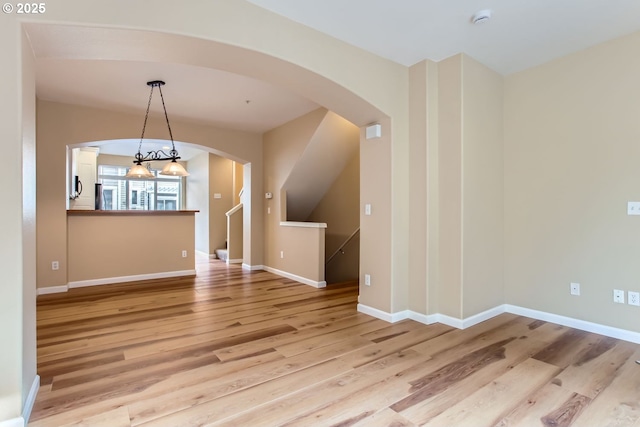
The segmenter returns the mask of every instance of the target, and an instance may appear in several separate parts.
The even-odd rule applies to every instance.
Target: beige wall
[[[195,249],[206,254],[211,254],[215,248],[210,248],[209,231],[210,222],[209,205],[209,153],[204,152],[190,159],[187,163],[187,167],[190,174],[187,180],[187,200],[186,205],[189,210],[199,210],[199,214],[195,217]]]
[[[639,87],[640,59],[635,53],[640,47],[640,33],[636,33],[507,77],[505,81],[505,278],[507,303],[640,332],[638,307],[612,303],[612,289],[640,291],[640,244],[640,217],[626,215],[627,201],[640,201],[640,128]],[[580,282],[583,294],[578,297],[569,295],[569,282]]]
[[[462,55],[457,55],[439,63],[438,77],[439,141],[439,211],[440,226],[439,233],[439,257],[440,261],[438,289],[438,312],[460,319],[462,315],[462,201],[463,153],[462,128],[463,122],[462,111]]]
[[[37,286],[41,287],[66,285],[68,272],[66,244],[67,237],[66,220],[66,214],[68,191],[66,179],[67,163],[67,156],[65,136],[66,123],[56,124],[56,119],[47,120],[47,113],[42,109],[43,103],[39,100],[38,105],[37,123],[38,129],[37,158],[38,168],[36,173],[37,179],[36,193],[37,197]],[[59,261],[59,270],[55,271],[50,268],[53,261]],[[56,133],[48,129],[54,126],[59,129]]]
[[[3,195],[3,208],[0,212],[0,221],[3,225],[3,236],[0,242],[0,268],[4,274],[0,288],[0,340],[3,344],[3,350],[0,354],[0,421],[18,418],[22,413],[23,405],[36,376],[35,313],[35,174],[35,69],[32,51],[27,38],[17,26],[0,23],[0,40],[5,48],[0,76],[12,83],[0,85],[0,139],[2,143],[3,156],[6,160],[6,173],[12,180],[12,185],[7,185]]]
[[[187,179],[187,208],[200,210],[200,215],[196,217],[196,249],[207,254],[214,254],[216,249],[225,248],[227,224],[225,213],[233,207],[233,193],[236,179],[234,170],[243,168],[234,168],[235,162],[210,153],[206,152],[191,159],[188,163],[190,175]],[[214,194],[220,194],[221,198],[215,199]]]
[[[273,198],[265,200],[264,222],[265,238],[264,257],[266,266],[289,272],[288,261],[284,261],[280,256],[282,241],[280,222],[286,220],[286,214],[281,211],[287,203],[280,191],[296,161],[304,150],[305,146],[324,117],[326,110],[319,109],[263,134],[264,166],[264,191],[272,193]]]
[[[466,318],[505,303],[503,280],[504,262],[503,237],[504,194],[503,159],[503,77],[467,56],[462,56],[463,74],[461,83],[463,88],[463,124],[462,128],[463,144],[463,174],[462,181],[463,191],[462,200],[463,216],[462,225],[463,231],[462,318]]]
[[[210,254],[217,249],[226,248],[225,244],[227,237],[227,221],[226,212],[230,210],[233,206],[233,161],[214,155],[210,155],[209,158],[209,212],[210,216],[209,237]],[[216,193],[221,195],[220,199],[213,198]]]
[[[422,314],[440,313],[460,319],[469,317],[504,303],[503,272],[503,142],[502,77],[466,55],[456,55],[437,64],[425,61],[412,67],[412,116],[416,121],[412,126],[412,212],[411,219],[412,231],[419,235],[426,235],[426,239],[416,239],[411,245],[411,273],[416,274],[411,287],[411,309]]]
[[[410,238],[408,256],[410,267],[409,293],[409,309],[419,314],[438,313],[439,254],[439,182],[438,99],[438,64],[432,61],[424,60],[410,67],[410,169],[410,193],[409,226],[412,234],[416,236],[426,236],[426,238]]]
[[[4,198],[5,209],[0,210],[0,219],[3,225],[3,238],[0,244],[0,261],[3,273],[3,285],[0,289],[0,322],[3,326],[0,330],[0,335],[5,349],[12,350],[0,352],[0,420],[15,418],[21,414],[22,400],[24,395],[23,376],[22,351],[25,339],[23,325],[26,319],[23,313],[22,295],[31,284],[24,282],[24,234],[28,231],[23,228],[22,184],[7,186]],[[23,177],[22,163],[23,143],[23,120],[22,101],[24,96],[21,73],[24,66],[25,70],[24,83],[28,83],[30,74],[28,53],[24,64],[20,62],[23,39],[17,28],[9,26],[0,26],[1,39],[10,43],[6,52],[8,62],[15,63],[13,67],[3,68],[1,72],[12,84],[0,85],[1,100],[14,99],[14,103],[4,102],[0,103],[0,117],[4,118],[0,133],[3,143],[3,154],[7,161],[7,176],[21,177],[26,189],[32,179],[28,175]],[[35,351],[34,345],[30,350],[31,357]],[[27,111],[25,120],[31,120]]]
[[[35,306],[36,294],[36,195],[33,190],[36,184],[36,125],[35,116],[36,108],[35,65],[32,50],[26,35],[21,31],[21,41],[22,55],[24,59],[22,70],[22,175],[23,179],[22,192],[22,279],[24,285],[22,289],[22,322],[13,322],[22,326],[21,383],[23,388],[21,405],[24,405],[35,378],[37,361],[35,352],[36,342],[36,311]],[[8,281],[3,269],[3,287],[10,287],[12,283]],[[2,329],[9,328],[9,324],[1,319]],[[0,385],[0,402],[4,402],[2,389]],[[0,338],[4,346],[9,344],[3,339],[1,331]],[[4,378],[2,372],[0,367],[0,378]],[[4,229],[3,240],[7,237]],[[4,226],[8,228],[8,224],[3,221]],[[0,290],[0,296],[5,297]],[[3,416],[0,412],[0,421]],[[20,245],[16,245],[16,251]],[[3,313],[6,307],[2,307]]]
[[[243,254],[243,206],[239,204],[232,209],[231,213],[227,215],[227,230],[226,228],[228,245],[227,244],[228,252],[228,261],[237,262],[238,260],[242,260]]]
[[[194,216],[199,214],[187,213],[166,213],[160,214],[107,214],[69,215],[68,226],[69,283],[100,279],[117,278],[129,276],[195,270]],[[182,250],[187,250],[187,257],[182,257]],[[150,234],[149,230],[162,231]]]
[[[307,220],[311,222],[326,223],[327,227],[325,231],[325,260],[329,258],[359,227],[360,211],[359,152],[347,164],[344,170],[336,179],[327,192],[312,212]],[[328,264],[325,272],[327,283],[359,278],[359,238],[351,242],[344,254],[339,254]]]
[[[38,287],[66,285],[68,272],[66,242],[66,186],[65,181],[66,155],[65,148],[67,144],[78,144],[101,140],[129,138],[139,132],[139,116],[78,106],[39,101],[37,119],[39,136],[37,157],[39,166],[37,176],[38,215],[37,220]],[[204,148],[252,163],[251,173],[262,173],[262,148],[260,136],[252,133],[224,130],[173,120],[172,129],[175,136],[186,142],[199,145]],[[251,223],[247,232],[251,250],[245,262],[262,265],[262,248],[261,223],[253,224],[255,234],[251,234]],[[253,216],[262,216],[262,199],[254,195],[263,193],[261,176],[253,181],[255,186],[245,190],[248,194],[248,208]],[[161,121],[149,119],[145,133],[151,138],[163,138],[166,133],[166,124]],[[60,262],[60,270],[52,271],[49,266],[54,259]]]
[[[280,270],[315,283],[323,287],[325,278],[324,265],[325,243],[325,227],[308,227],[290,226],[297,223],[290,222],[287,226],[281,226],[278,232],[280,241],[278,256],[282,253],[283,257],[279,263],[283,268]]]
[[[244,183],[243,180],[244,170],[243,165],[237,162],[233,162],[232,166],[233,170],[233,207],[241,203],[240,196],[240,192],[243,188]]]
[[[408,302],[407,278],[402,275],[396,278],[393,273],[394,268],[408,275],[408,252],[406,243],[400,248],[395,248],[391,229],[396,233],[401,234],[408,230],[407,208],[399,211],[392,210],[392,203],[385,203],[386,199],[391,200],[397,195],[393,181],[388,178],[393,175],[400,177],[407,171],[406,167],[400,168],[394,167],[392,163],[378,164],[377,159],[394,157],[392,153],[392,128],[389,120],[380,120],[383,137],[366,141],[364,137],[365,128],[361,129],[360,160],[360,229],[360,303],[387,312],[394,312],[406,310]],[[364,215],[364,204],[371,204],[372,215]],[[365,286],[364,282],[365,273],[371,276],[371,286]],[[398,286],[394,286],[390,280],[392,276],[397,280]],[[390,259],[386,259],[392,252],[394,256]],[[392,248],[391,253],[384,248]],[[403,189],[404,193],[408,188],[408,182],[407,187]]]
[[[321,255],[307,254],[311,259],[302,260],[303,252],[301,248],[308,242],[294,239],[309,239],[313,242],[319,237],[319,232],[325,238],[325,229],[304,230],[298,227],[286,227],[279,224],[287,217],[283,212],[286,208],[286,194],[281,189],[300,156],[327,114],[326,109],[319,109],[265,133],[264,142],[265,191],[273,193],[273,198],[266,201],[265,230],[266,234],[265,258],[267,267],[294,274],[315,281],[324,281],[324,273],[325,247],[323,242]],[[359,178],[360,170],[357,155],[326,194],[326,199],[319,204],[308,220],[323,223],[331,220],[334,225],[336,234],[331,243],[334,250],[341,242],[335,243],[343,236],[342,241],[356,229],[360,220],[359,197]],[[338,180],[342,184],[347,184],[349,188],[338,188]],[[344,209],[344,216],[334,211]],[[313,243],[313,250],[317,245]],[[354,277],[358,276],[357,270]],[[341,120],[340,126],[344,126]]]
[[[440,195],[439,120],[439,64],[428,60],[416,64],[410,68],[410,127],[411,135],[410,168],[411,175],[410,186],[410,228],[412,234],[427,237],[410,239],[409,246],[410,279],[409,284],[409,308],[417,313],[430,314],[439,312],[440,262],[439,252],[440,248],[439,235]]]

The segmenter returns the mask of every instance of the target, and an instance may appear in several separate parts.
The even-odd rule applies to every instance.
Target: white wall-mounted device
[[[266,192],[265,194],[265,198],[268,199],[272,199],[273,196],[271,192]]]
[[[381,125],[379,124],[372,124],[374,125],[367,126],[365,130],[365,136],[367,140],[381,137]]]

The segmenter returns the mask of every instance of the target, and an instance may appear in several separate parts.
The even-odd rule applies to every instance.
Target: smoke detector
[[[486,10],[481,10],[475,13],[472,17],[471,22],[474,24],[480,24],[488,21],[491,17],[492,11],[489,9],[484,9]]]

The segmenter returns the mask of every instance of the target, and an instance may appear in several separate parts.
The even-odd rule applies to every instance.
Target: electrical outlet
[[[628,291],[628,304],[631,305],[640,306],[640,292],[630,291]]]
[[[187,250],[182,250],[182,257],[185,258],[187,257]]]
[[[580,284],[578,283],[571,283],[570,286],[570,294],[572,295],[579,296],[580,294]]]
[[[284,251],[280,251],[280,258],[283,259],[284,257]]]
[[[59,261],[52,261],[51,265],[51,269],[55,271],[55,270],[59,270]]]
[[[614,290],[613,293],[613,300],[615,303],[619,303],[624,304],[625,302],[625,298],[624,291],[622,290]]]
[[[627,214],[630,215],[640,215],[640,202],[628,202],[628,209]]]
[[[364,284],[367,286],[371,286],[371,278],[369,274],[365,274],[364,280]]]

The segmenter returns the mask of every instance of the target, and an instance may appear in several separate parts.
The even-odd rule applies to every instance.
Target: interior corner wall
[[[0,88],[0,138],[3,143],[3,155],[6,161],[6,175],[12,179],[12,185],[7,185],[3,193],[3,207],[0,211],[0,220],[3,226],[3,235],[0,241],[0,267],[3,276],[0,291],[0,339],[3,349],[0,353],[0,422],[16,420],[22,415],[23,404],[35,377],[35,285],[33,281],[35,253],[25,253],[32,248],[35,228],[33,207],[34,197],[33,188],[35,177],[33,157],[34,135],[33,110],[34,106],[35,70],[32,52],[18,22],[9,17],[0,26],[0,39],[3,46],[3,65],[0,69],[0,77],[4,83]]]
[[[209,241],[210,254],[217,249],[226,248],[227,232],[227,220],[226,213],[233,208],[233,161],[225,158],[210,154],[208,159],[209,165]],[[221,197],[216,198],[217,194]]]
[[[27,401],[28,396],[34,385],[39,385],[34,381],[37,377],[36,326],[36,193],[30,190],[36,186],[36,92],[35,81],[36,69],[35,60],[31,45],[26,34],[21,30],[22,66],[22,175],[22,323],[22,351],[21,355],[22,371],[22,408],[31,403]],[[30,413],[25,413],[23,408],[23,416],[28,417]],[[5,328],[8,323],[0,322]],[[9,283],[5,281],[4,288]],[[0,372],[0,378],[4,377]]]
[[[634,33],[509,76],[505,79],[505,278],[507,303],[515,305],[637,332],[640,328],[638,307],[612,302],[612,289],[640,291],[640,244],[640,216],[627,216],[627,201],[640,201],[640,120],[640,56],[633,54],[640,49],[640,33]],[[581,296],[570,296],[569,287],[571,282],[581,283]]]
[[[402,173],[394,168],[390,163],[381,164],[381,159],[393,157],[392,137],[393,127],[390,119],[386,118],[379,121],[382,131],[382,137],[368,140],[364,137],[365,127],[361,128],[360,149],[360,229],[360,270],[359,303],[389,313],[394,313],[406,310],[408,302],[408,240],[402,248],[395,251],[393,247],[397,245],[403,234],[408,232],[408,186],[408,168],[404,167]],[[406,204],[401,214],[393,210],[390,201],[395,198],[402,199],[406,196]],[[402,180],[404,186],[396,192],[394,179]],[[371,204],[371,215],[364,215],[364,204]],[[405,156],[408,165],[408,144],[399,151]],[[364,285],[365,273],[371,276],[371,286]],[[403,181],[406,172],[407,182]],[[402,222],[401,227],[395,222]],[[394,259],[389,260],[393,253]]]
[[[339,248],[351,234],[359,228],[359,196],[360,184],[359,179],[360,163],[359,154],[357,151],[346,165],[308,217],[306,221],[322,223],[328,223],[325,232],[325,253],[328,257]]]
[[[463,154],[462,127],[463,123],[462,110],[463,95],[462,80],[462,55],[457,55],[441,61],[438,65],[438,129],[439,171],[438,178],[440,187],[438,203],[439,207],[439,280],[437,288],[439,313],[456,318],[462,318],[462,237],[462,187],[463,167],[462,158]]]
[[[427,199],[428,195],[427,174],[427,149],[428,139],[427,128],[428,124],[427,103],[429,93],[427,77],[428,73],[428,65],[426,60],[413,65],[409,70],[409,76],[410,92],[409,96],[410,108],[410,193],[409,224],[413,237],[410,241],[409,256],[409,309],[417,313],[427,314],[428,275],[427,244]]]
[[[499,74],[466,55],[462,55],[463,118],[462,129],[462,189],[462,237],[463,246],[462,258],[463,262],[462,285],[462,315],[463,319],[504,304],[504,242],[503,227],[504,219],[503,110],[503,77]]]
[[[200,211],[195,215],[195,249],[200,252],[207,254],[211,254],[213,250],[210,245],[209,233],[209,206],[210,190],[209,167],[209,152],[204,152],[190,159],[187,163],[187,169],[190,175],[186,178],[187,186],[186,207],[190,210],[196,210]]]
[[[463,319],[504,304],[503,217],[504,213],[503,136],[503,80],[501,76],[466,55],[460,54],[438,63],[438,116],[439,220],[439,284],[435,287],[438,297],[438,312],[459,319]]]
[[[437,313],[438,307],[437,285],[438,281],[438,196],[439,192],[438,183],[438,64],[432,61],[426,60],[416,64],[410,68],[410,207],[410,227],[412,236],[409,249],[410,276],[409,285],[409,309],[416,313],[425,314]]]
[[[325,233],[325,260],[335,253],[360,226],[360,165],[359,152],[356,152],[311,213],[307,221],[328,224]],[[355,237],[343,248],[345,253],[339,254],[325,267],[325,278],[328,284],[348,280],[357,279],[359,274],[359,237]]]
[[[272,199],[266,199],[264,217],[265,240],[264,257],[266,266],[286,271],[286,262],[279,257],[282,237],[279,223],[285,220],[281,211],[287,201],[283,200],[281,189],[297,160],[302,154],[307,143],[327,113],[327,109],[318,109],[265,133],[263,137],[264,191],[272,194]]]
[[[244,173],[244,169],[242,164],[237,162],[233,162],[233,167],[232,165],[233,171],[233,207],[241,203],[240,192],[244,187],[243,177]]]
[[[440,188],[439,175],[440,171],[439,140],[439,110],[438,106],[439,100],[439,68],[437,62],[427,61],[427,106],[426,110],[427,116],[427,216],[427,234],[426,238],[427,262],[427,314],[437,313],[439,305],[440,258],[439,245],[440,221],[439,212]]]

